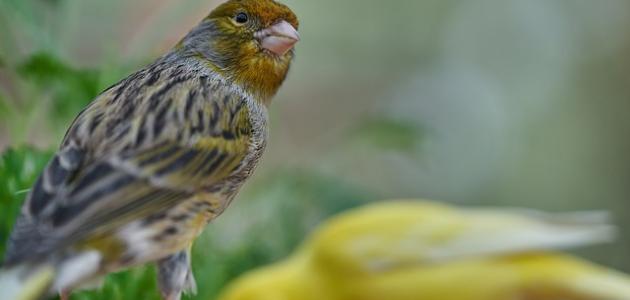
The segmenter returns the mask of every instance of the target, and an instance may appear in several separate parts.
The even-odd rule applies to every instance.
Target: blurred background
[[[328,215],[365,202],[389,198],[418,197],[468,205],[520,206],[556,211],[592,209],[611,210],[623,233],[617,243],[578,251],[586,257],[621,270],[630,271],[630,121],[630,2],[622,0],[519,0],[388,0],[285,0],[301,19],[297,57],[290,75],[272,107],[271,140],[261,167],[230,210],[213,224],[195,248],[201,300],[210,298],[229,280],[245,270],[286,256],[315,224]],[[1,248],[22,196],[59,142],[74,116],[98,93],[164,53],[217,4],[215,0],[168,1],[164,0],[0,0],[0,148],[4,153],[0,165],[0,202]],[[119,274],[110,279],[102,296],[84,292],[72,299],[151,299],[158,296],[154,289],[129,286],[130,278],[152,287],[152,268]]]

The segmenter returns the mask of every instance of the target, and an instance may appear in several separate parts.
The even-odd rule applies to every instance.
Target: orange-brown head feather
[[[284,20],[288,22],[297,30],[300,25],[296,16],[286,5],[270,0],[230,0],[221,5],[211,12],[208,18],[213,19],[224,17],[234,17],[239,12],[248,12],[255,15],[257,21],[262,28],[268,27],[280,20]]]
[[[272,0],[229,0],[215,9],[194,29],[181,41],[177,48],[186,55],[198,57],[208,62],[213,69],[229,80],[239,85],[268,105],[271,99],[285,79],[294,55],[293,45],[300,39],[297,31],[299,24],[296,15],[286,6]]]

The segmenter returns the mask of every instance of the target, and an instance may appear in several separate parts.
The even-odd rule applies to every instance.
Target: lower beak
[[[282,56],[292,49],[294,46],[300,39],[298,32],[293,26],[286,21],[283,20],[263,30],[256,33],[256,36],[260,41],[262,48],[266,49],[277,55]]]

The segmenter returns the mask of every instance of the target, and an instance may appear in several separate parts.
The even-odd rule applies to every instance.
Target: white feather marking
[[[573,287],[576,291],[580,291],[586,295],[591,295],[598,298],[594,298],[592,299],[626,300],[630,298],[630,283],[624,274],[613,272],[609,272],[607,273],[592,273],[586,274],[574,280]]]
[[[510,232],[504,232],[497,234],[488,234],[485,239],[482,234],[458,238],[449,243],[435,248],[428,252],[426,258],[430,261],[438,262],[447,260],[473,256],[482,256],[508,254],[531,251],[555,249],[564,249],[591,244],[601,243],[610,241],[615,236],[615,228],[612,226],[600,226],[592,228],[554,228],[550,226],[546,228],[524,228]]]
[[[0,269],[0,291],[2,291],[2,299],[25,300],[34,299],[38,299],[48,291],[48,286],[53,279],[55,273],[53,267],[48,265],[44,265],[36,268],[37,269],[30,269],[25,266],[16,267],[8,270],[4,269]]]
[[[154,255],[151,253],[158,251],[160,247],[155,247],[155,243],[151,239],[157,232],[152,227],[148,226],[143,226],[141,221],[136,221],[127,225],[119,231],[118,235],[129,247],[128,252],[133,253],[141,253],[145,256],[149,257]]]
[[[98,271],[102,256],[98,251],[90,251],[81,253],[72,258],[65,261],[59,266],[57,275],[52,289],[60,292],[66,289],[74,287],[87,279],[91,278]]]
[[[7,297],[7,299],[19,299],[19,295],[21,294],[23,288],[22,286],[22,282],[20,274],[23,270],[19,269],[7,270],[9,271],[3,270],[0,274],[0,288],[2,291],[4,297]]]
[[[472,210],[468,215],[477,220],[471,223],[478,226],[473,226],[456,238],[431,250],[426,257],[431,261],[440,261],[462,257],[504,254],[511,254],[519,252],[556,249],[565,249],[580,246],[609,242],[615,238],[616,232],[616,227],[610,224],[610,216],[605,212],[576,212],[556,214],[526,209],[502,209],[492,210],[485,209],[481,210]],[[484,224],[485,220],[490,220],[490,225]],[[504,224],[504,229],[497,225]]]

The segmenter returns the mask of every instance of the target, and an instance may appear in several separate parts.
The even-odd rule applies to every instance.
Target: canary
[[[287,260],[245,274],[230,284],[220,295],[221,300],[428,300],[630,300],[630,277],[571,256],[550,251],[550,249],[602,242],[612,237],[614,230],[599,214],[583,213],[552,215],[528,210],[464,209],[428,201],[408,200],[383,202],[354,210],[334,218],[323,225]]]
[[[222,213],[254,170],[266,145],[269,104],[285,79],[294,55],[294,46],[299,40],[297,16],[286,6],[271,0],[230,0],[217,7],[182,39],[174,48],[151,64],[102,92],[76,118],[68,130],[58,150],[30,191],[11,235],[3,267],[8,273],[16,272],[23,278],[50,278],[44,293],[60,292],[63,299],[72,290],[92,283],[107,274],[140,264],[156,262],[158,269],[158,285],[164,299],[179,300],[183,291],[194,292],[195,283],[190,264],[190,246],[207,223]],[[42,286],[41,280],[31,280],[33,286]]]

